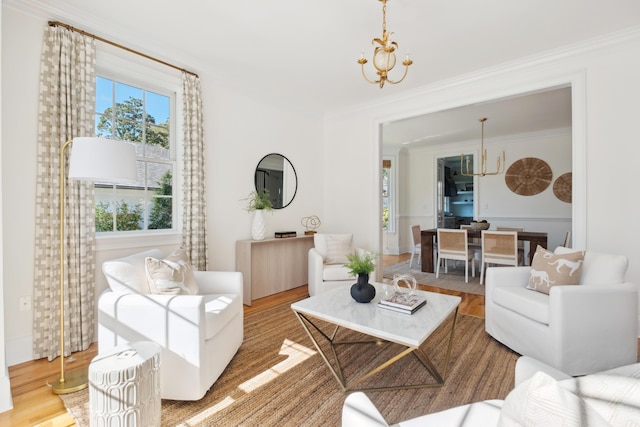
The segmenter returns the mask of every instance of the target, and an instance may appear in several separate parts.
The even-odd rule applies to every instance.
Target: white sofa
[[[523,356],[516,362],[515,377],[515,387],[504,400],[488,400],[465,405],[401,421],[392,426],[405,427],[432,426],[436,427],[523,426],[561,425],[565,427],[606,426],[631,426],[640,424],[640,363],[633,364],[580,378],[573,378],[562,372],[532,358]],[[345,399],[342,412],[342,427],[389,427],[387,421],[363,392],[354,392]]]
[[[354,247],[352,242],[353,238],[352,234],[328,234],[316,233],[314,236],[314,247],[309,250],[308,255],[308,287],[309,295],[312,296],[337,286],[356,282],[356,277],[349,272],[344,266],[347,262],[345,257],[347,253],[352,253],[356,252],[362,255],[368,252],[363,249]],[[370,274],[370,281],[375,278],[375,271]]]
[[[548,295],[526,288],[532,267],[496,267],[487,270],[485,305],[485,329],[492,337],[520,354],[533,357],[571,375],[583,375],[637,362],[637,344],[638,294],[637,285],[625,282],[627,258],[622,256],[585,251],[580,284],[573,286],[552,286]],[[572,252],[569,248],[557,248],[555,254]]]
[[[156,249],[103,263],[103,270],[110,287],[100,296],[98,306],[99,330],[98,334],[99,354],[107,353],[120,344],[137,341],[153,341],[161,345],[160,365],[160,377],[161,395],[162,399],[185,400],[200,400],[221,374],[236,353],[243,340],[243,307],[242,303],[243,281],[241,273],[192,271],[199,290],[197,295],[169,295],[151,294],[147,282],[145,263],[147,257],[162,259],[164,254]]]

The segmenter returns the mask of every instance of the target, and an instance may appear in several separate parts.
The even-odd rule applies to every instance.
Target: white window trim
[[[96,50],[96,75],[165,95],[170,96],[173,100],[171,107],[172,124],[171,145],[176,162],[173,180],[174,184],[174,211],[173,220],[174,228],[170,230],[154,230],[96,233],[96,250],[142,247],[157,245],[172,245],[181,243],[182,233],[182,190],[183,183],[182,177],[183,153],[182,146],[183,124],[181,119],[182,115],[182,77],[180,72],[169,67],[148,60],[120,49],[106,45],[97,45]]]

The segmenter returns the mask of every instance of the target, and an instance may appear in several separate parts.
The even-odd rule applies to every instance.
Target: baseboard
[[[7,366],[13,366],[25,362],[33,360],[33,355],[32,342],[33,344],[32,336],[28,336],[17,339],[5,341],[5,353]]]

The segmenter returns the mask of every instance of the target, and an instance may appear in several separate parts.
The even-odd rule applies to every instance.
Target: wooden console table
[[[437,229],[433,229],[421,230],[421,271],[426,272],[433,273],[435,264],[434,259],[434,240],[436,240],[437,234]],[[529,262],[530,266],[538,244],[539,245],[547,249],[547,232],[518,231],[518,241],[530,241]],[[467,230],[467,236],[469,240],[476,238],[481,238],[481,230]]]
[[[313,236],[300,236],[298,237],[265,239],[260,241],[252,240],[240,240],[236,242],[236,270],[243,274],[244,285],[243,300],[244,304],[250,306],[253,300],[308,284],[308,250],[314,246]]]

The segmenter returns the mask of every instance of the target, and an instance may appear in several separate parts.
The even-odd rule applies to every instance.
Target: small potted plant
[[[266,226],[263,211],[273,211],[273,206],[270,199],[268,189],[261,192],[253,190],[245,200],[248,200],[248,205],[246,209],[249,212],[255,212],[252,223],[251,236],[253,240],[264,240],[265,236]]]
[[[375,254],[365,252],[364,254],[352,253],[347,255],[348,263],[343,266],[350,271],[350,273],[357,276],[357,282],[351,288],[351,295],[355,301],[363,303],[370,302],[375,296],[375,287],[368,282],[369,276],[375,269]]]
[[[261,192],[255,190],[248,194],[250,195],[245,199],[249,201],[247,208],[246,208],[248,212],[253,212],[257,210],[261,210],[272,211],[273,207],[270,197],[269,191],[265,190]]]

